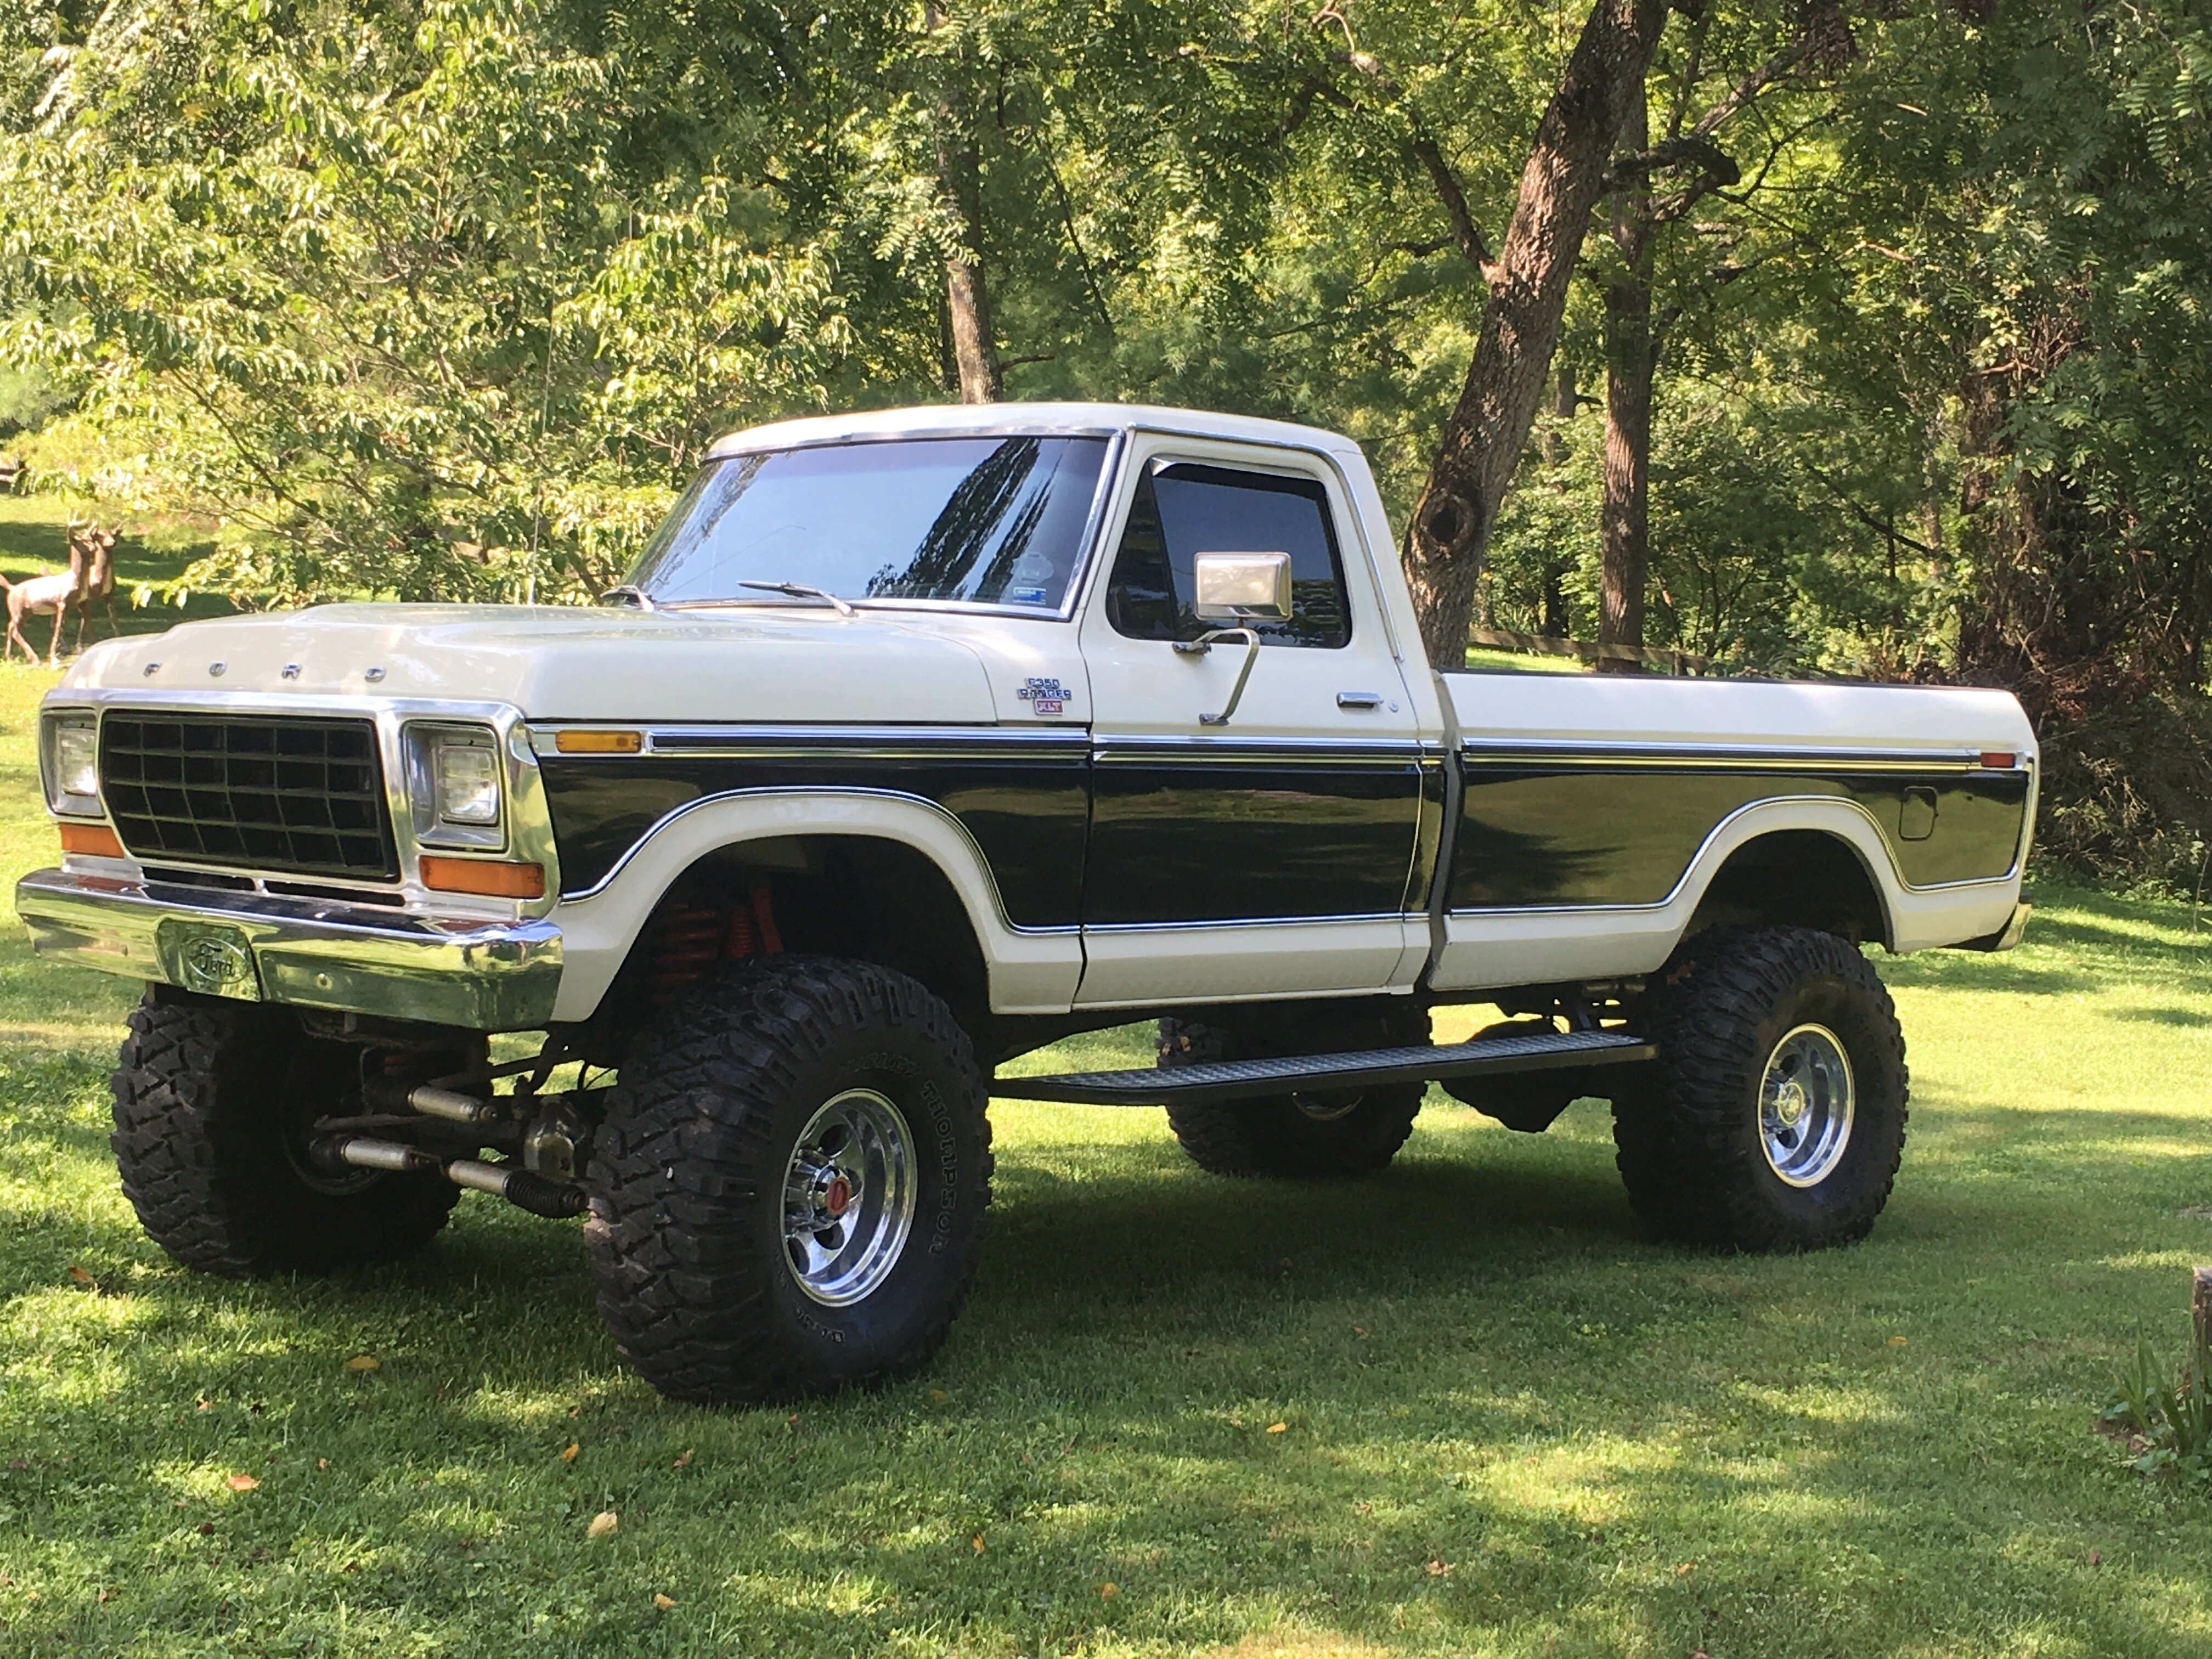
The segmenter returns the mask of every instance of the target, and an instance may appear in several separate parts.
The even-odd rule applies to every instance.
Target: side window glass
[[[1193,559],[1200,552],[1285,552],[1291,558],[1293,614],[1288,620],[1253,624],[1263,643],[1330,648],[1349,643],[1350,617],[1341,561],[1323,487],[1316,481],[1188,463],[1153,464],[1140,478],[1106,594],[1109,620],[1117,631],[1133,639],[1193,640],[1214,624],[1200,621],[1193,611]]]

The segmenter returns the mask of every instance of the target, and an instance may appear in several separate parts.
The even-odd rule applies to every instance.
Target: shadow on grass
[[[1867,1246],[1798,1258],[1716,1258],[1644,1241],[1621,1197],[1597,1109],[1577,1106],[1552,1137],[1515,1137],[1437,1108],[1391,1171],[1343,1186],[1216,1181],[1191,1170],[1154,1113],[1146,1139],[1112,1144],[1098,1118],[1015,1108],[976,1291],[939,1363],[915,1382],[790,1408],[714,1413],[667,1404],[619,1369],[593,1315],[576,1233],[476,1200],[420,1258],[373,1274],[234,1285],[191,1278],[160,1258],[118,1200],[103,1135],[104,1038],[0,1054],[0,1506],[10,1540],[0,1648],[180,1652],[935,1653],[1192,1652],[1275,1627],[1391,1652],[1592,1656],[2185,1655],[2210,1652],[2204,1513],[2144,1487],[2087,1427],[2126,1318],[2162,1306],[2170,1267],[2137,1264],[2186,1232],[2168,1189],[2212,1178],[2212,1155],[2146,1159],[2146,1142],[2201,1143],[2204,1118],[2116,1102],[2069,1111],[1942,1098],[1917,1111],[1898,1200]],[[100,1024],[102,1006],[0,955],[0,1018]],[[620,1531],[587,1541],[585,1522],[611,1509]],[[1978,1085],[1972,1051],[1951,1050],[1954,1078]],[[2005,957],[1970,960],[2020,989]],[[2168,1038],[2154,998],[2141,1040]]]
[[[2107,1012],[2106,1018],[2124,1022],[2192,1028],[2212,1024],[2212,1015],[2201,1011],[2171,1007],[2128,1007]]]
[[[76,1107],[10,1124],[0,1173],[37,1171],[55,1205],[5,1212],[8,1347],[75,1313],[101,1323],[12,1377],[27,1433],[0,1498],[81,1575],[7,1618],[16,1636],[118,1649],[148,1635],[258,1651],[281,1632],[453,1653],[544,1616],[554,1651],[875,1652],[914,1639],[982,1651],[1206,1646],[1278,1625],[1404,1651],[1908,1653],[1936,1641],[2007,1650],[2057,1622],[2081,1652],[2184,1653],[2205,1595],[2114,1564],[2092,1573],[2068,1524],[2033,1521],[2056,1474],[2014,1458],[2002,1411],[1969,1414],[1930,1447],[1927,1413],[1988,1395],[1988,1356],[1853,1351],[1839,1337],[1834,1289],[1878,1290],[1919,1245],[1788,1261],[1726,1261],[1638,1243],[1600,1146],[1544,1146],[1446,1125],[1440,1138],[1475,1161],[1421,1154],[1375,1180],[1326,1187],[1216,1181],[1187,1170],[1170,1140],[1104,1156],[1047,1139],[1023,1149],[1075,1175],[1012,1160],[974,1304],[942,1363],[921,1382],[770,1412],[703,1413],[662,1402],[612,1369],[571,1229],[476,1207],[421,1258],[380,1273],[239,1285],[191,1278],[159,1261],[119,1208],[84,1196],[111,1183],[88,1058],[17,1081]],[[2004,1192],[1950,1188],[1935,1249],[2024,1224]],[[678,1642],[635,1605],[659,1585],[714,1619]],[[586,1545],[582,1522],[604,1507],[623,1516],[617,1546]],[[223,1471],[246,1468],[263,1483],[247,1499],[222,1491]],[[70,1262],[87,1263],[98,1289],[68,1289]],[[374,1373],[343,1370],[355,1351],[380,1356]],[[92,1594],[130,1573],[112,1609]]]

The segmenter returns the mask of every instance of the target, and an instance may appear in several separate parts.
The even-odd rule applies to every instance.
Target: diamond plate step
[[[1079,1103],[1146,1105],[1177,1101],[1226,1100],[1325,1087],[1332,1089],[1630,1063],[1652,1059],[1656,1049],[1643,1038],[1621,1031],[1587,1030],[1514,1036],[1451,1045],[1419,1045],[1345,1053],[1197,1064],[1170,1069],[1144,1069],[996,1079],[989,1089],[994,1097]]]

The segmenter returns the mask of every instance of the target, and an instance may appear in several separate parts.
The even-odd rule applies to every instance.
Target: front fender
[[[986,964],[991,1012],[1003,1014],[1060,1012],[1070,1008],[1083,964],[1080,936],[1075,928],[1018,928],[1009,921],[988,865],[973,838],[952,815],[927,799],[886,789],[753,788],[704,797],[668,813],[590,893],[562,900],[552,915],[564,939],[564,966],[554,1018],[579,1021],[594,1012],[647,920],[671,885],[701,858],[749,842],[810,836],[842,836],[890,840],[909,847],[928,858],[950,882],[967,915]]]

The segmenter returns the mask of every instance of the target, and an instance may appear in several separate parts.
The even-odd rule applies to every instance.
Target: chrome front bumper
[[[37,951],[58,960],[208,994],[491,1031],[538,1029],[550,1020],[562,971],[562,933],[551,922],[441,921],[380,907],[110,878],[47,868],[25,876],[16,886],[16,906]]]

